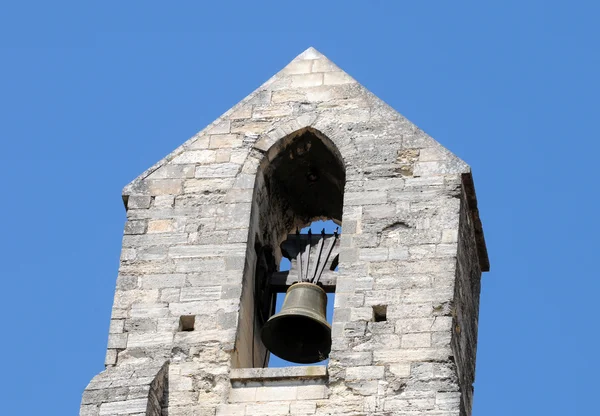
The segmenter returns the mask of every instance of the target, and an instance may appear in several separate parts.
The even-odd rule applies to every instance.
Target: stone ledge
[[[328,377],[327,368],[326,366],[306,366],[304,367],[293,367],[271,368],[251,368],[231,369],[230,378],[231,382],[258,381],[278,380],[293,379],[324,379]]]

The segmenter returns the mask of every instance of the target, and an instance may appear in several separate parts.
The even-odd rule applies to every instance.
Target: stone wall
[[[120,414],[154,416],[160,416],[163,408],[166,404],[168,389],[168,363],[149,362],[142,365],[130,366],[110,367],[98,375],[90,382],[85,391],[82,398],[81,415],[111,415]]]
[[[477,342],[479,306],[482,267],[487,270],[487,264],[481,265],[478,261],[475,224],[477,218],[470,214],[477,211],[476,201],[469,197],[467,191],[472,185],[471,180],[467,177],[461,188],[457,187],[456,192],[460,197],[462,206],[459,225],[458,238],[457,268],[454,299],[452,311],[454,316],[452,345],[456,360],[461,389],[461,416],[471,414],[473,395],[473,385],[475,378],[475,362]]]
[[[469,411],[474,355],[478,285],[468,279],[476,279],[475,265],[484,264],[481,229],[471,203],[461,203],[461,193],[474,197],[472,189],[464,186],[462,180],[470,175],[468,166],[372,94],[311,47],[235,107],[124,188],[127,219],[108,342],[105,379],[125,368],[143,368],[168,361],[168,388],[161,406],[168,416],[231,414],[353,414],[456,415]],[[255,328],[253,287],[258,245],[270,244],[278,257],[278,244],[292,228],[313,215],[312,211],[299,216],[281,199],[268,201],[266,207],[277,207],[265,222],[265,166],[290,149],[303,132],[309,131],[340,159],[345,171],[342,220],[343,228],[333,321],[333,347],[327,373],[312,379],[297,374],[274,378],[270,370],[264,373],[265,380],[240,380],[242,367],[261,366],[262,347]],[[125,406],[108,407],[100,402],[88,403],[85,398],[95,387],[91,384],[84,395],[81,415],[142,413]],[[264,393],[240,405],[237,392],[253,383]],[[318,383],[322,395],[308,399],[299,392],[306,383]],[[279,397],[287,385],[285,404],[274,404],[267,396]],[[182,318],[194,317],[194,330],[183,330]],[[472,218],[472,225],[463,230],[464,218]],[[386,315],[375,322],[374,310]],[[455,337],[457,324],[466,329]]]

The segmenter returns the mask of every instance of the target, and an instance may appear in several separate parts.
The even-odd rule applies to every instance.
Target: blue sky
[[[120,195],[123,186],[243,98],[307,47],[316,47],[364,85],[472,166],[492,268],[483,278],[474,416],[589,415],[597,412],[600,277],[598,271],[598,114],[599,81],[598,2],[512,1],[291,1],[231,2],[4,2],[0,9],[0,109],[2,176],[0,259],[2,263],[1,337],[3,413],[13,415],[77,415],[82,389],[102,368],[125,214]]]

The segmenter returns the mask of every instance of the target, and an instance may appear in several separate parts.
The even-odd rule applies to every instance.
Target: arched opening
[[[322,232],[329,236],[335,233],[340,235],[342,231],[340,226],[332,220],[317,220],[298,231],[302,235],[306,235],[310,232],[314,235],[318,235]],[[328,286],[326,314],[326,320],[331,326],[333,315],[333,309],[335,298],[335,291]],[[268,363],[268,367],[278,368],[279,367],[285,367],[293,365],[303,365],[301,364],[293,363],[271,354]],[[291,259],[287,258],[284,254],[279,264],[279,273],[290,272],[292,267]],[[276,301],[274,313],[276,314],[280,312],[282,307],[285,296],[285,292],[276,292]],[[319,362],[305,365],[327,365],[328,358]],[[335,261],[334,266],[334,271],[337,271],[336,259],[331,259],[332,263]]]
[[[261,341],[260,332],[266,321],[275,313],[277,296],[294,282],[294,267],[285,275],[282,269],[290,255],[285,250],[285,243],[300,230],[319,220],[329,221],[332,227],[341,225],[345,171],[341,156],[332,141],[315,129],[305,128],[287,136],[276,143],[264,158],[257,171],[253,199],[249,239],[249,247],[254,247],[253,251],[248,251],[238,331],[233,365],[239,367],[266,367],[269,361],[269,353]],[[333,292],[334,288],[328,286],[326,291]],[[330,232],[325,238],[333,236]]]
[[[343,202],[343,191],[345,183],[345,171],[342,159],[334,144],[325,136],[315,129],[303,129],[284,138],[276,145],[278,150],[275,157],[268,155],[259,167],[255,189],[254,200],[260,213],[259,222],[260,237],[263,243],[277,247],[290,231],[308,226],[312,221],[319,219],[330,219],[341,225]]]

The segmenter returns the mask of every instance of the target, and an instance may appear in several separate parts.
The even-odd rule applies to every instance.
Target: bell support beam
[[[276,272],[271,275],[270,280],[270,287],[273,292],[280,293],[285,293],[292,284],[299,281],[297,274],[285,271],[283,272]],[[320,285],[324,289],[326,293],[334,293],[337,279],[337,273],[332,271],[324,271],[319,281]]]

